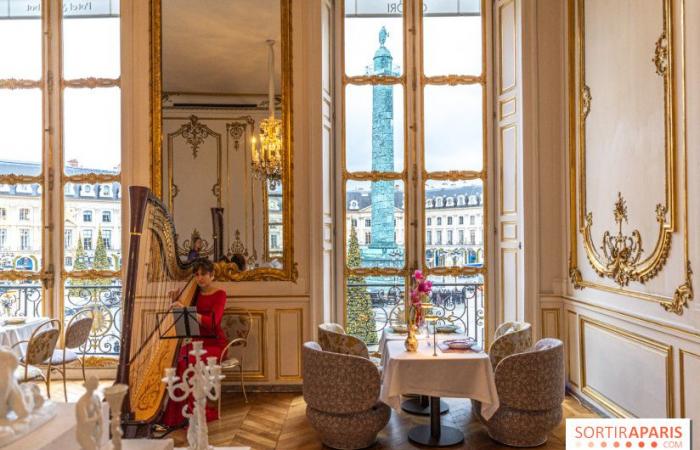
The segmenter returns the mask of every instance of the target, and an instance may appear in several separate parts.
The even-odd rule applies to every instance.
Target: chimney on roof
[[[75,167],[73,168],[79,167],[79,163],[77,159],[72,159],[66,162],[69,167]]]

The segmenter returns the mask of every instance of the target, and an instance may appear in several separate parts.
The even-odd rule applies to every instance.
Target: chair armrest
[[[247,347],[247,339],[243,338],[236,338],[232,340],[222,349],[221,356],[222,360],[227,354],[229,350],[232,346],[236,346],[240,345],[243,347]]]
[[[29,340],[22,340],[17,342],[11,346],[11,349],[13,349],[20,344],[25,343],[29,343]]]

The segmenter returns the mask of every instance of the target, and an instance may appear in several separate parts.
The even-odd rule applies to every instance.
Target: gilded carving
[[[86,88],[93,89],[98,88],[116,87],[120,85],[120,79],[100,78],[90,77],[86,78],[67,80],[63,80],[62,83],[63,87],[74,88]]]
[[[590,87],[586,85],[584,85],[582,90],[581,97],[582,110],[583,116],[583,121],[588,117],[590,110],[592,98],[591,94]]]
[[[669,312],[672,312],[678,315],[683,315],[684,308],[688,308],[688,302],[694,299],[694,292],[692,282],[692,276],[693,272],[691,268],[691,263],[687,260],[686,275],[686,281],[677,288],[674,293],[672,302],[663,304],[664,309]]]
[[[668,68],[668,59],[669,55],[668,46],[668,40],[666,36],[666,32],[662,32],[662,33],[658,40],[656,41],[655,48],[654,58],[652,60],[656,68],[656,73],[661,76],[665,75]]]
[[[240,121],[237,120],[226,124],[227,134],[233,139],[235,152],[239,150],[241,141],[245,138],[245,134],[246,126],[249,127],[251,133],[253,133],[254,129],[255,120],[250,116],[245,116],[240,118]]]
[[[41,88],[42,84],[42,80],[35,80],[17,79],[11,78],[9,79],[4,79],[0,80],[0,89],[9,89],[13,90],[18,89],[30,89]]]
[[[204,142],[207,137],[214,133],[206,125],[199,122],[199,118],[192,114],[189,118],[189,122],[182,125],[179,131],[189,145],[191,146],[193,158],[197,158],[199,146]]]
[[[454,86],[468,84],[484,84],[484,76],[460,75],[447,75],[443,76],[429,76],[431,77],[423,76],[423,84],[440,85],[445,85]]]
[[[643,284],[658,273],[666,262],[671,241],[671,234],[666,222],[667,208],[660,204],[656,206],[656,219],[659,225],[659,235],[656,247],[649,258],[642,260],[643,249],[641,233],[635,229],[629,235],[622,233],[622,222],[627,223],[628,219],[626,203],[620,192],[613,208],[613,215],[618,228],[617,233],[613,235],[609,230],[604,233],[601,246],[602,254],[597,251],[592,243],[591,230],[593,223],[593,215],[590,211],[586,214],[583,232],[584,236],[584,245],[588,259],[598,275],[613,279],[620,287],[628,286],[630,281],[637,281]]]
[[[345,84],[360,85],[390,85],[399,84],[403,83],[404,76],[383,76],[370,75],[366,76],[353,76],[351,77],[345,76],[344,79]]]

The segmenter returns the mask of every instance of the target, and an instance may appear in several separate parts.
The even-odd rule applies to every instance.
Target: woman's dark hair
[[[191,267],[193,271],[193,274],[195,274],[201,270],[205,273],[214,273],[214,265],[209,259],[204,257],[196,258],[192,263]]]
[[[244,255],[240,254],[241,253],[236,253],[231,256],[231,262],[235,263],[238,267],[239,271],[245,271],[246,269],[246,261]]]

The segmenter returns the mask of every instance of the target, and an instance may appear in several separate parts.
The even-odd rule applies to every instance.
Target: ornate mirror
[[[172,214],[177,234],[178,253],[184,262],[203,255],[215,260],[218,279],[231,281],[254,280],[294,280],[296,276],[292,255],[291,196],[291,21],[290,0],[152,0],[152,105],[153,135],[152,188]]]

